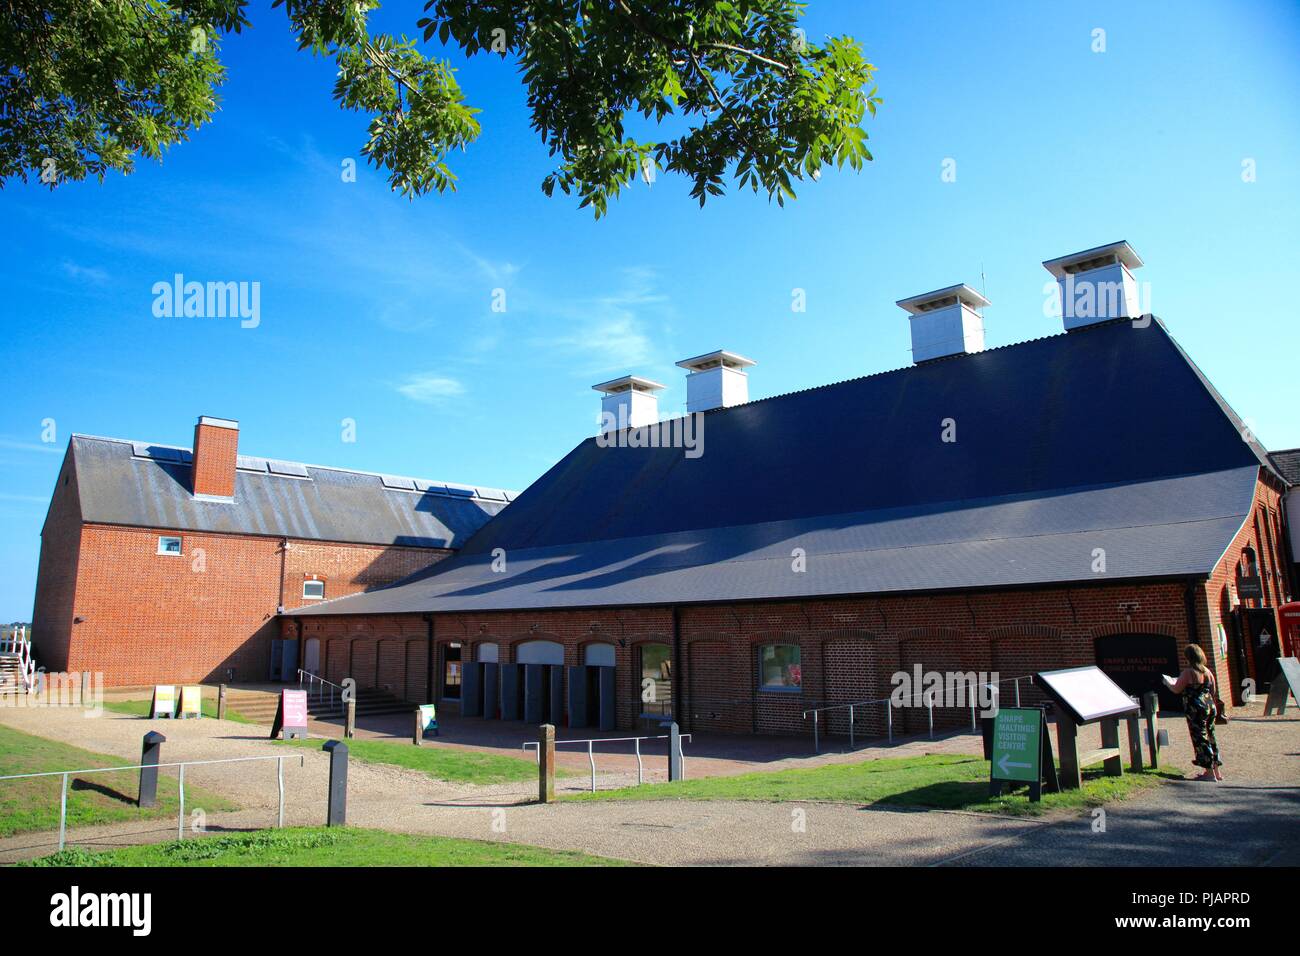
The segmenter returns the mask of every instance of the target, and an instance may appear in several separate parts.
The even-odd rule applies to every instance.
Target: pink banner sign
[[[307,724],[307,692],[303,690],[287,690],[282,690],[283,725],[289,728],[305,728]]]

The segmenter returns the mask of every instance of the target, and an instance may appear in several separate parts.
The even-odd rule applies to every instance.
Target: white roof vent
[[[746,369],[758,363],[734,352],[719,350],[679,361],[676,365],[687,370],[687,412],[692,413],[744,404],[748,402],[748,378]]]
[[[895,303],[911,315],[910,321],[913,359],[915,363],[953,355],[984,351],[984,328],[981,310],[991,302],[968,285],[959,284],[902,300]]]
[[[1063,324],[1066,331],[1118,318],[1138,318],[1141,312],[1137,283],[1131,271],[1143,266],[1143,261],[1127,241],[1119,241],[1046,261],[1042,265],[1057,279]]]
[[[633,375],[626,375],[591,387],[602,394],[602,406],[599,424],[601,433],[638,427],[659,422],[657,393],[667,386],[642,377]]]

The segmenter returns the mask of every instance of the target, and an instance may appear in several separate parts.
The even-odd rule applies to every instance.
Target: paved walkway
[[[837,804],[665,801],[524,805],[533,793],[530,785],[482,787],[445,784],[400,768],[354,762],[350,775],[349,822],[362,826],[531,844],[667,865],[752,864],[949,864],[964,865],[1177,863],[1187,865],[1295,863],[1300,839],[1300,719],[1294,710],[1283,718],[1241,718],[1221,730],[1229,783],[1180,781],[1107,808],[1105,832],[1095,832],[1091,815],[1070,813],[1030,820],[960,812],[884,810]],[[315,750],[299,751],[270,743],[246,725],[206,720],[165,724],[167,759],[286,753],[287,823],[314,824],[323,821],[327,755]],[[0,720],[18,729],[136,760],[140,737],[151,722],[112,714],[86,721],[75,710],[0,710]],[[187,770],[187,781],[231,797],[245,810],[209,815],[211,829],[263,826],[274,823],[275,775],[269,767],[231,771],[235,765]],[[930,752],[977,752],[979,739],[966,733],[939,741],[922,740],[849,754],[787,756],[748,764],[745,769],[769,769]],[[75,845],[103,846],[174,838],[174,820],[79,830],[69,836]],[[0,863],[51,852],[54,834],[26,834],[0,841]],[[1191,750],[1180,722],[1166,720],[1173,745],[1165,751],[1166,765],[1187,768]],[[597,779],[601,787],[631,783],[626,769],[614,768]],[[743,762],[717,757],[717,771],[735,773]],[[586,777],[561,780],[560,790],[586,788]],[[688,767],[697,776],[708,764],[688,757]]]

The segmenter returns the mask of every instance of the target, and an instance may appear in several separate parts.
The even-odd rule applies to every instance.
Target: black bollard
[[[340,741],[332,740],[325,743],[322,749],[330,754],[330,762],[328,792],[327,826],[342,826],[346,824],[346,807],[348,760],[348,746]]]
[[[669,781],[681,780],[683,776],[682,769],[681,744],[679,727],[676,722],[672,722],[669,729]]]
[[[138,806],[142,808],[152,808],[157,806],[157,786],[161,744],[167,740],[161,733],[151,731],[144,735],[139,779]]]

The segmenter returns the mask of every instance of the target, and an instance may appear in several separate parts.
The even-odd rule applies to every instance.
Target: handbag
[[[1224,725],[1228,723],[1230,719],[1227,715],[1226,705],[1219,695],[1216,681],[1211,676],[1211,694],[1210,694],[1214,709],[1213,720],[1216,725]]]

